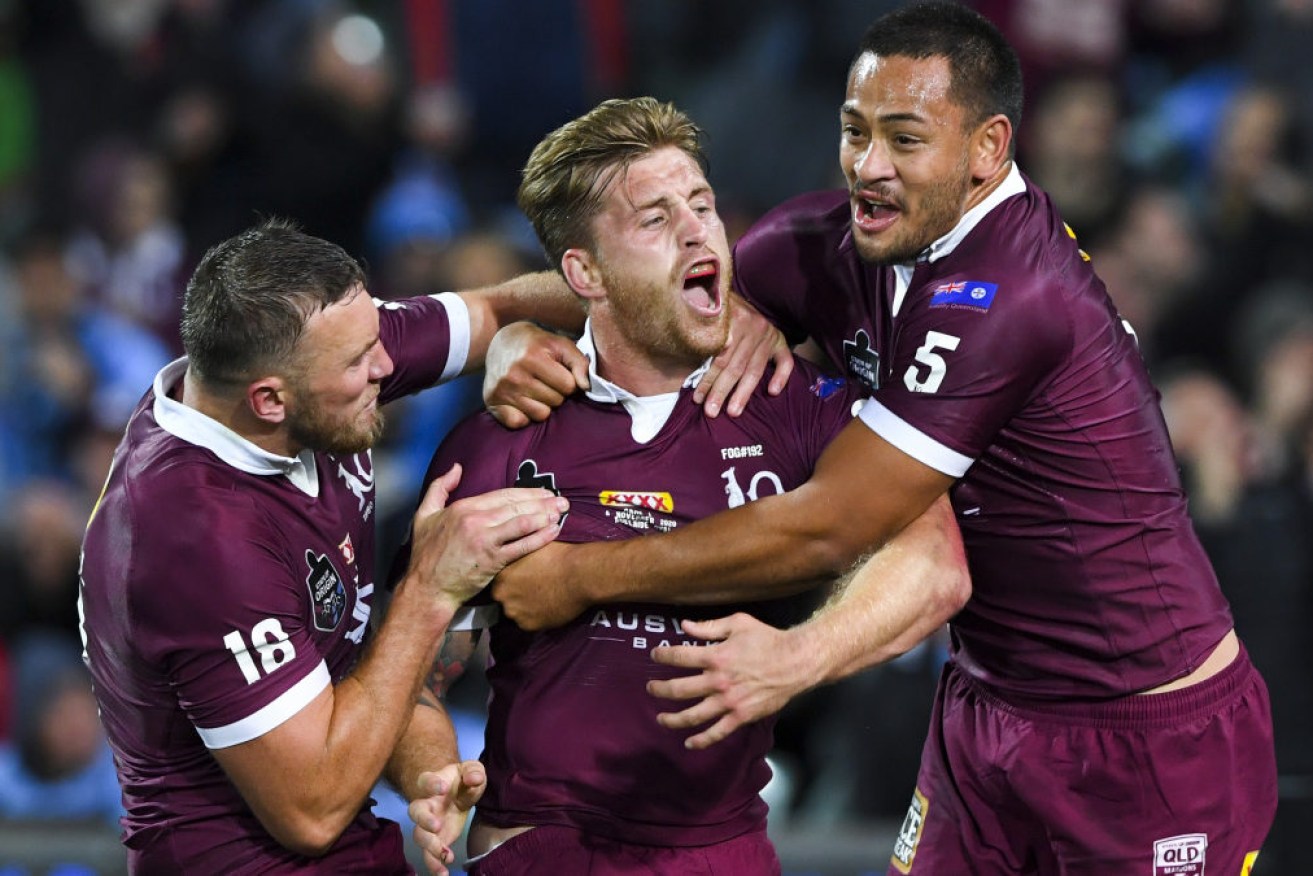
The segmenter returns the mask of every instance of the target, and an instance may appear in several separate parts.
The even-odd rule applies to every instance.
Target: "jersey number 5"
[[[927,367],[928,371],[923,380],[916,365],[909,366],[904,375],[904,382],[909,391],[916,392],[933,393],[938,390],[946,374],[947,367],[944,358],[935,351],[940,348],[950,351],[956,350],[960,342],[960,338],[948,334],[935,331],[928,331],[923,345],[916,350],[914,357],[917,362]]]
[[[276,618],[267,618],[255,624],[251,631],[251,641],[260,657],[261,666],[266,676],[292,659],[296,654],[294,646]],[[241,633],[235,630],[224,636],[223,641],[228,650],[233,653],[242,674],[248,684],[259,681],[261,674]]]

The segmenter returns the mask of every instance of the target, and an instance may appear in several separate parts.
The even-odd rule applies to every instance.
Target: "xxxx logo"
[[[599,495],[600,503],[604,506],[614,506],[635,507],[667,513],[673,513],[673,496],[668,492],[632,491],[622,491],[604,490]]]

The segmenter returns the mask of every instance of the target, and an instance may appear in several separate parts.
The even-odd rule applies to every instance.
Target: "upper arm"
[[[923,295],[900,321],[898,340],[889,356],[890,366],[874,398],[889,415],[882,424],[873,419],[875,409],[863,415],[880,434],[934,465],[936,457],[961,457],[941,468],[960,477],[967,466],[993,443],[998,432],[1039,393],[1070,352],[1071,330],[1062,288],[997,284],[971,280],[956,283],[969,291],[982,288],[983,304],[976,306],[950,306],[934,303],[939,293]]]
[[[136,620],[135,633],[144,658],[161,668],[177,698],[178,706],[195,727],[203,743],[211,749],[234,745],[263,734],[294,715],[330,684],[328,670],[308,628],[305,605],[305,567],[295,575],[272,529],[238,495],[198,490],[193,496],[196,514],[187,517],[201,525],[184,529],[163,525],[149,527],[157,539],[145,557],[141,580],[169,582],[167,599],[155,588],[134,593],[130,608]]]
[[[256,816],[269,832],[284,845],[294,849],[296,832],[283,821],[298,810],[297,801],[307,775],[321,759],[333,711],[335,688],[329,684],[303,708],[287,720],[265,733],[236,745],[212,750],[212,754],[228,775]]]

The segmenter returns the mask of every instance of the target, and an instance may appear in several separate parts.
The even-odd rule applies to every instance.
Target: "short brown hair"
[[[294,223],[281,219],[270,219],[208,250],[188,283],[183,306],[181,337],[193,373],[206,383],[242,383],[262,375],[256,372],[292,370],[292,354],[310,316],[345,297],[349,291],[365,283],[362,266],[339,246],[301,231]]]
[[[702,146],[702,131],[676,106],[648,97],[609,100],[548,134],[534,149],[522,173],[516,201],[533,226],[549,262],[559,271],[562,254],[572,247],[591,243],[590,221],[597,213],[604,189],[634,161],[666,146],[676,147],[692,157],[705,172],[708,166]]]

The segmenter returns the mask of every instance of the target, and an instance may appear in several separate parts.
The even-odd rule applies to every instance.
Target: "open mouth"
[[[720,274],[717,262],[713,260],[697,262],[689,268],[684,275],[683,298],[699,315],[714,316],[720,313],[723,303],[720,293],[719,278]]]
[[[893,202],[878,198],[872,198],[855,193],[852,197],[853,213],[853,222],[855,226],[864,231],[872,233],[882,231],[894,223],[898,217],[901,211]]]

